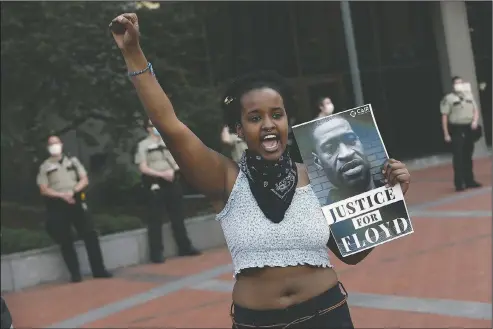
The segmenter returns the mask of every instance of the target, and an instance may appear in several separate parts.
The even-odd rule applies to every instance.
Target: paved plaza
[[[366,260],[356,266],[345,265],[333,257],[337,272],[349,293],[349,302],[355,327],[363,328],[492,328],[492,258],[491,159],[475,160],[476,179],[485,185],[481,188],[455,193],[452,182],[452,167],[448,165],[412,171],[412,185],[406,198],[415,230],[414,234],[378,247]],[[231,259],[226,248],[207,251],[199,257],[169,259],[164,265],[141,265],[116,271],[114,279],[87,279],[79,284],[59,283],[40,286],[4,296],[12,312],[15,328],[232,328],[229,314],[233,281]]]

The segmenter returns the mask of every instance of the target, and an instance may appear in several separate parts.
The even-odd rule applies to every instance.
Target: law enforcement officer
[[[296,118],[292,115],[289,119],[288,134],[288,147],[291,157],[295,162],[299,163],[303,163],[303,160],[300,152],[299,147],[295,138],[294,132],[292,128],[296,123]]]
[[[71,275],[72,282],[78,282],[82,281],[78,258],[75,250],[71,227],[74,226],[80,238],[84,240],[92,272],[94,278],[108,278],[112,276],[105,268],[98,238],[88,211],[84,191],[88,184],[87,174],[83,166],[76,157],[69,157],[63,153],[63,145],[58,136],[51,136],[48,140],[48,151],[51,156],[40,165],[37,181],[41,195],[45,198],[47,210],[46,228],[48,233],[56,243],[60,245],[62,255]]]
[[[0,297],[0,329],[13,329],[12,318],[11,314],[3,297]],[[0,235],[1,237],[1,233],[0,231]]]
[[[148,193],[149,203],[149,212],[147,218],[149,251],[151,263],[161,263],[165,261],[163,253],[164,249],[162,235],[162,218],[165,208],[167,209],[174,237],[178,248],[178,252],[180,256],[188,256],[201,254],[192,245],[190,241],[184,224],[183,201],[183,194],[180,182],[180,177],[179,168],[156,129],[150,121],[146,121],[145,127],[148,132],[148,137],[139,142],[135,156],[135,162],[139,167],[139,169],[142,174],[142,181],[145,189]]]
[[[231,155],[232,160],[238,163],[240,160],[245,150],[248,148],[245,142],[236,134],[230,133],[228,126],[224,126],[221,135],[221,141],[230,149]]]
[[[318,106],[320,111],[317,117],[318,118],[325,117],[330,115],[334,113],[334,105],[329,97],[321,97],[318,102]]]
[[[454,182],[456,191],[462,191],[466,188],[474,188],[482,186],[474,180],[472,157],[474,149],[473,130],[478,129],[478,123],[479,113],[473,97],[467,86],[460,77],[457,76],[452,78],[454,91],[446,95],[442,100],[440,105],[440,109],[442,116],[442,127],[444,135],[444,139],[447,143],[451,143],[453,155]]]
[[[12,317],[10,312],[3,298],[4,297],[0,297],[0,305],[1,309],[0,310],[1,318],[0,322],[1,324],[0,329],[13,329]]]
[[[0,329],[13,329],[12,317],[11,314],[3,297],[0,297]],[[0,235],[1,237],[1,233],[0,231]]]

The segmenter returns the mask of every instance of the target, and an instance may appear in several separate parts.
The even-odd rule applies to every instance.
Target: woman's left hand
[[[399,183],[404,195],[409,188],[410,182],[410,174],[405,164],[397,160],[393,159],[389,159],[384,165],[382,172],[386,180],[386,186],[390,187],[395,185]]]

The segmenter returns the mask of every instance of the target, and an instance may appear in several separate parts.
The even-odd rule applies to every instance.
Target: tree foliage
[[[44,146],[47,136],[54,134],[60,135],[78,127],[92,117],[104,122],[104,133],[109,135],[111,141],[106,147],[106,152],[115,158],[111,153],[118,148],[130,150],[136,138],[131,132],[144,117],[143,109],[126,75],[125,65],[108,29],[108,25],[112,18],[123,11],[136,10],[139,15],[143,49],[153,65],[160,83],[170,95],[178,115],[205,143],[214,148],[219,147],[220,116],[216,89],[213,85],[212,73],[207,62],[207,38],[204,20],[214,6],[190,2],[174,3],[161,3],[160,8],[151,10],[143,6],[138,10],[132,2],[8,2],[2,3],[1,19],[2,35],[1,47],[2,93],[1,104],[2,120],[1,125],[2,185],[3,199],[13,197],[27,197],[26,191],[35,186],[34,181],[39,159],[46,158]],[[98,143],[98,136],[81,133],[77,134],[88,144]]]

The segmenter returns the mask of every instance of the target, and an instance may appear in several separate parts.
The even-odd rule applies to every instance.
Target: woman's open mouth
[[[261,145],[263,149],[267,152],[272,153],[270,152],[275,152],[279,149],[280,145],[280,143],[279,139],[276,135],[272,134],[268,135],[266,135],[262,140]]]

